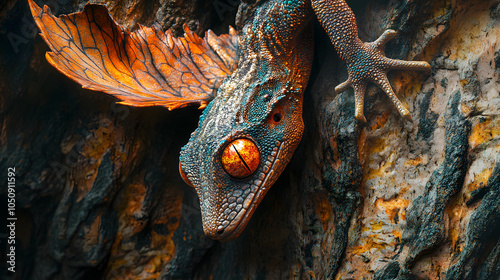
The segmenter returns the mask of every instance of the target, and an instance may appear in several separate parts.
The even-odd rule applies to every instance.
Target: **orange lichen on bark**
[[[376,130],[384,126],[388,119],[390,115],[390,112],[387,111],[381,114],[381,115],[376,117],[375,122],[375,123],[371,125],[371,130]]]
[[[418,95],[421,91],[423,86],[422,79],[427,76],[423,73],[415,71],[397,71],[395,77],[393,80],[395,90],[398,92],[401,97],[410,96],[414,97]],[[407,106],[407,104],[404,105]]]
[[[338,145],[337,141],[333,140],[336,138],[332,137],[331,138],[330,144],[332,151],[332,157],[333,161],[332,163],[332,167],[336,170],[340,167],[341,163],[340,157],[339,156]]]
[[[418,166],[420,164],[427,164],[428,160],[427,155],[419,157],[413,159],[409,159],[405,161],[405,166]]]
[[[97,177],[99,168],[106,153],[111,152],[111,159],[115,164],[115,168],[119,168],[121,166],[116,166],[117,163],[124,163],[126,160],[126,154],[116,148],[117,144],[123,142],[123,136],[118,129],[117,131],[108,119],[102,119],[97,129],[91,131],[85,139],[82,139],[71,148],[76,149],[74,159],[81,168],[79,171],[71,175],[74,177],[75,183],[78,193],[77,201],[80,201],[91,190]]]
[[[393,167],[394,163],[391,159],[392,159],[395,152],[391,147],[391,140],[400,136],[396,131],[387,132],[387,136],[379,137],[367,138],[365,147],[366,155],[366,160],[364,176],[363,180],[366,181],[379,177],[385,177],[389,171],[389,169]],[[371,156],[375,154],[383,154],[383,158],[386,159],[379,162]]]
[[[374,231],[381,230],[385,224],[383,221],[379,221],[379,222],[372,221],[370,224],[371,229]]]
[[[474,180],[467,185],[467,190],[470,192],[483,187],[487,185],[488,180],[492,174],[493,170],[493,167],[485,169],[478,174],[474,174]]]
[[[398,219],[405,220],[406,218],[404,211],[400,211],[406,208],[409,204],[409,200],[407,199],[400,198],[396,198],[388,200],[385,200],[381,198],[378,198],[375,203],[375,206],[380,210],[385,211],[385,212],[387,216],[391,221],[395,221],[396,214],[397,216],[398,214]]]
[[[389,246],[393,246],[397,243],[392,244],[386,243],[388,242],[381,240],[383,239],[379,239],[379,234],[375,234],[367,236],[367,238],[362,241],[363,245],[361,245],[353,247],[352,254],[361,254],[365,252],[369,251],[375,248],[379,251],[385,249]]]
[[[381,177],[385,177],[389,171],[389,169],[393,167],[394,163],[393,161],[388,160],[386,161],[382,161],[378,166],[378,168],[369,168],[366,173],[364,177],[364,181],[367,181],[376,178]],[[394,152],[392,152],[388,155],[387,159],[390,159]]]
[[[126,159],[126,155],[117,148],[117,143],[123,143],[123,134],[113,126],[110,121],[106,122],[107,119],[102,119],[98,125],[97,129],[89,131],[86,136],[75,134],[71,135],[60,144],[61,150],[65,156],[65,161],[60,164],[69,171],[70,166],[79,172],[70,172],[70,177],[74,184],[75,189],[78,194],[76,201],[79,202],[92,190],[103,158],[106,153],[111,152],[111,159],[115,164],[115,168],[121,168],[115,163],[124,163]]]
[[[455,229],[456,228],[451,228],[449,232],[449,237],[451,241],[453,249],[454,248],[456,248],[456,246],[458,239],[460,235],[460,234],[459,230]]]
[[[481,144],[489,141],[494,138],[500,137],[500,119],[492,120],[490,117],[481,121],[473,127],[469,137],[469,143],[471,148],[473,149],[477,147]]]
[[[321,195],[319,194],[315,196],[314,203],[315,207],[315,211],[317,214],[324,230],[326,231],[331,218],[332,208],[327,195]]]
[[[103,214],[99,214],[94,220],[90,226],[91,227],[85,227],[85,242],[83,243],[83,247],[84,251],[88,252],[94,249],[95,249],[96,245],[99,241],[100,231],[99,229],[101,225],[101,215]]]
[[[166,263],[172,260],[175,255],[176,250],[174,242],[172,238],[179,224],[181,218],[182,196],[182,192],[173,188],[171,192],[167,193],[165,197],[157,198],[165,203],[162,205],[168,205],[170,207],[153,210],[155,212],[147,213],[152,210],[145,207],[144,202],[148,195],[147,184],[142,180],[128,185],[124,192],[117,209],[119,220],[119,228],[112,248],[109,262],[107,276],[113,275],[113,279],[158,279]],[[150,236],[148,248],[148,253],[141,255],[137,254],[135,247],[138,237],[143,234]],[[157,232],[156,228],[164,228],[165,232]],[[139,177],[144,179],[144,172]],[[150,218],[154,216],[154,220]]]
[[[138,183],[134,183],[129,185],[126,190],[124,195],[123,202],[124,207],[122,210],[124,221],[129,227],[133,229],[132,233],[136,233],[142,230],[145,224],[142,220],[138,220],[137,217],[141,217],[141,209],[143,206],[145,196],[147,191],[143,182]]]
[[[387,135],[387,136],[383,138],[379,137],[372,139],[368,142],[368,153],[371,154],[376,153],[380,153],[382,152],[388,147],[389,143],[388,139],[399,136],[396,132],[392,132]]]
[[[115,138],[120,136],[115,133],[116,130],[109,119],[103,119],[99,125],[97,129],[90,131],[89,138],[82,147],[82,152],[86,158],[91,158],[96,159],[101,158],[104,153],[112,146],[116,143]]]
[[[448,53],[450,61],[467,61],[471,54],[483,50],[485,45],[489,43],[487,36],[481,36],[478,34],[484,34],[485,30],[490,29],[490,35],[498,34],[498,28],[488,27],[490,25],[491,17],[483,10],[488,10],[490,5],[488,1],[479,1],[475,2],[464,2],[465,4],[461,7],[456,7],[463,15],[454,17],[451,22],[450,29],[446,32],[446,36],[443,38],[443,42],[447,42],[445,51]],[[454,20],[459,20],[462,18],[472,18],[475,20],[462,20],[459,22],[454,22]]]
[[[457,195],[452,198],[447,206],[446,205],[445,211],[448,217],[449,227],[448,233],[448,237],[452,244],[452,248],[462,251],[462,248],[457,248],[459,244],[459,238],[462,234],[463,227],[461,229],[461,224],[464,218],[470,213],[470,209],[466,206],[465,201],[466,197],[463,195]]]
[[[398,239],[401,240],[402,236],[402,232],[397,230],[393,230],[391,233]]]

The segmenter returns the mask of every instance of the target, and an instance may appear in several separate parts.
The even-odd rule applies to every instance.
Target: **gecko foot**
[[[411,121],[410,113],[404,106],[394,92],[387,77],[388,70],[408,70],[425,71],[429,72],[431,68],[428,62],[422,61],[407,61],[387,58],[383,51],[384,45],[396,35],[396,31],[392,30],[386,30],[376,41],[369,43],[362,43],[359,39],[354,42],[352,48],[342,54],[342,58],[347,62],[349,79],[342,83],[335,88],[336,93],[344,92],[348,87],[353,87],[355,94],[355,115],[356,119],[366,122],[363,112],[364,104],[364,95],[368,82],[376,84],[387,94],[398,110],[401,116]]]

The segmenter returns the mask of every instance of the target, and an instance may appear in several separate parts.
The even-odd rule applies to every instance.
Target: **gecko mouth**
[[[269,189],[277,178],[274,174],[276,170],[275,168],[280,162],[280,155],[282,150],[283,142],[278,142],[277,148],[274,155],[271,159],[268,159],[261,172],[259,173],[264,175],[264,179],[255,179],[250,188],[252,189],[243,202],[242,208],[234,218],[225,225],[220,225],[215,232],[211,232],[210,237],[213,239],[224,241],[228,241],[233,239],[240,235],[245,228],[253,214]]]

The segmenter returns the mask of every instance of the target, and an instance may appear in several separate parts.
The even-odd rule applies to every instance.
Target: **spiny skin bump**
[[[387,31],[374,43],[364,43],[359,40],[354,14],[344,1],[274,1],[266,2],[256,9],[252,20],[248,21],[242,30],[239,45],[240,60],[235,72],[226,79],[218,90],[216,98],[205,109],[199,123],[189,142],[181,151],[180,163],[185,175],[195,188],[200,200],[204,232],[212,239],[231,240],[240,234],[266,193],[287,165],[303,134],[302,107],[302,95],[308,80],[313,52],[311,22],[315,14],[327,32],[336,50],[348,66],[349,80],[337,87],[337,92],[353,86],[356,93],[356,119],[363,120],[363,97],[367,82],[376,83],[384,89],[404,117],[409,117],[409,113],[394,94],[385,74],[390,69],[430,70],[430,66],[425,62],[410,62],[388,59],[380,49],[394,35],[394,31]],[[231,142],[239,138],[250,139],[260,150],[260,164],[252,176],[238,180],[225,172],[221,162],[222,153]]]

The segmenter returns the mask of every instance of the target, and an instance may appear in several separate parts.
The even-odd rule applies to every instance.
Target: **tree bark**
[[[116,100],[102,93],[85,90],[52,68],[43,57],[48,47],[38,35],[26,1],[9,0],[0,5],[0,180],[1,213],[8,213],[8,168],[15,168],[15,273],[8,271],[10,228],[0,229],[2,249],[0,279],[262,279],[498,279],[500,275],[500,38],[500,4],[498,0],[470,1],[460,0],[348,1],[357,18],[360,37],[364,41],[373,41],[389,27],[400,32],[385,48],[389,58],[429,61],[433,70],[430,75],[395,70],[389,77],[395,91],[412,113],[413,122],[406,122],[379,88],[369,87],[365,108],[367,124],[354,120],[354,99],[352,90],[336,95],[333,88],[347,78],[347,72],[320,26],[315,27],[315,60],[304,103],[305,132],[301,143],[288,167],[268,193],[242,235],[233,241],[221,242],[210,240],[203,233],[198,199],[194,191],[184,184],[178,173],[178,153],[196,127],[200,111],[194,108],[169,111],[162,108],[134,108],[115,104]],[[104,1],[117,21],[131,28],[156,21],[179,32],[183,22],[201,34],[208,28],[224,33],[236,17],[237,3],[229,0],[199,1],[195,0],[171,1],[122,0]],[[49,1],[54,13],[70,13],[81,9],[86,0]],[[241,14],[251,13],[252,3],[241,6]],[[7,223],[8,215],[0,218]]]

